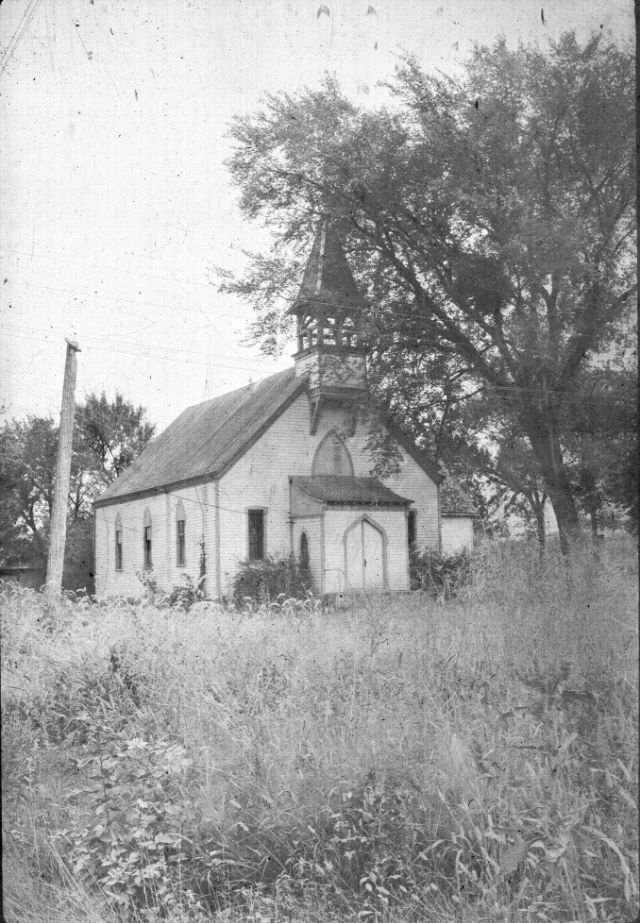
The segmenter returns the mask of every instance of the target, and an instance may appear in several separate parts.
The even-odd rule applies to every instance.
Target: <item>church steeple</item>
[[[316,429],[321,406],[327,402],[352,403],[361,397],[366,387],[366,364],[363,340],[363,321],[366,305],[358,290],[337,234],[327,222],[323,222],[318,229],[304,273],[298,295],[288,312],[297,318],[297,351],[294,355],[297,374],[308,378],[313,408],[312,431]]]
[[[318,346],[324,346],[351,349],[361,349],[361,322],[365,304],[358,291],[340,242],[334,230],[324,221],[318,229],[304,273],[298,296],[288,312],[297,316],[298,352]]]

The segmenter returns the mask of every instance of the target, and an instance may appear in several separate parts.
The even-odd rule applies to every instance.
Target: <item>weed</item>
[[[622,921],[633,918],[637,904],[637,662],[636,587],[629,556],[604,551],[596,569],[590,557],[567,562],[521,547],[492,546],[471,559],[471,583],[447,601],[425,593],[366,600],[350,609],[327,611],[311,596],[276,595],[240,611],[197,599],[189,606],[64,598],[53,606],[35,592],[1,589],[2,618],[3,815],[5,914],[8,921],[140,923],[165,919],[180,923],[301,920],[328,923],[362,920],[391,923]]]
[[[469,584],[471,576],[471,558],[467,552],[462,552],[450,555],[442,555],[429,550],[422,552],[412,549],[410,557],[410,581],[412,590],[419,589],[426,592],[435,598],[450,599],[456,596],[463,588]]]
[[[261,560],[241,562],[237,575],[234,580],[233,593],[234,602],[239,605],[248,603],[268,604],[277,599],[287,599],[294,598],[305,599],[311,585],[308,569],[301,566],[293,555],[284,557],[270,556]]]

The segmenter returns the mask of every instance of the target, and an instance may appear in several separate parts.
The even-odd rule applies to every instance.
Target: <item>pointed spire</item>
[[[362,340],[361,331],[365,310],[365,303],[359,293],[337,234],[326,220],[320,225],[313,244],[297,298],[289,310],[297,319],[297,350],[294,355],[296,374],[307,379],[311,405],[310,432],[315,433],[324,405],[338,403],[348,407],[361,399],[366,390],[366,356]]]
[[[332,314],[339,312],[357,313],[364,308],[364,302],[358,290],[338,236],[330,224],[323,219],[316,234],[297,297],[289,311],[290,314],[311,313],[314,309],[318,312]]]

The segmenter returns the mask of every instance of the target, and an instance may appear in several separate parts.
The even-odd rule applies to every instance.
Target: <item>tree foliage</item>
[[[5,423],[0,432],[0,480],[3,487],[0,501],[0,557],[4,563],[41,563],[46,557],[55,478],[58,430],[52,418],[29,416],[24,421],[15,420]],[[154,426],[145,421],[145,410],[128,403],[119,393],[111,403],[104,393],[99,397],[92,393],[76,409],[68,515],[70,528],[90,518],[92,501],[124,470],[142,450],[153,434]],[[79,531],[86,535],[86,529],[78,527]]]
[[[74,455],[72,470],[74,474],[73,511],[75,516],[85,516],[90,512],[92,503],[107,486],[124,471],[141,452],[153,435],[156,427],[144,420],[146,412],[142,406],[135,406],[127,401],[117,392],[112,402],[108,401],[104,392],[99,397],[92,393],[77,407],[75,422]]]
[[[2,487],[0,501],[0,542],[4,563],[19,563],[40,559],[46,556],[49,521],[52,507],[57,449],[57,430],[51,419],[30,416],[24,421],[12,421],[5,424],[0,432],[0,481]]]
[[[581,399],[565,429],[564,447],[578,505],[589,519],[593,535],[608,524],[614,525],[623,515],[636,530],[638,523],[638,454],[637,421],[637,384],[635,375],[628,369],[589,369],[581,378]]]
[[[229,165],[246,215],[266,220],[274,230],[273,254],[256,257],[246,277],[225,285],[253,301],[257,311],[253,334],[271,350],[287,326],[282,309],[300,277],[300,261],[320,217],[336,223],[358,280],[371,305],[368,327],[371,366],[388,385],[407,368],[435,359],[424,375],[456,371],[461,392],[482,388],[530,445],[566,544],[577,534],[577,511],[562,429],[574,410],[581,376],[593,356],[620,346],[635,284],[633,252],[635,227],[633,150],[634,72],[632,55],[598,36],[581,46],[570,33],[544,50],[522,46],[512,52],[502,39],[491,49],[477,46],[461,79],[430,76],[410,57],[400,65],[390,86],[392,105],[376,110],[356,108],[329,79],[318,90],[269,96],[260,112],[236,119],[231,130],[237,146]]]

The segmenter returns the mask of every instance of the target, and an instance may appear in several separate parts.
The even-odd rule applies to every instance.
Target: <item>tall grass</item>
[[[7,920],[46,923],[135,920],[380,921],[625,921],[637,914],[637,614],[635,550],[622,540],[611,544],[598,561],[588,551],[571,562],[521,546],[486,546],[473,557],[473,582],[456,599],[443,603],[419,594],[363,600],[344,609],[326,611],[317,603],[284,602],[245,613],[199,602],[188,613],[117,601],[66,600],[51,608],[40,595],[6,586],[2,592],[3,826],[4,913]]]

